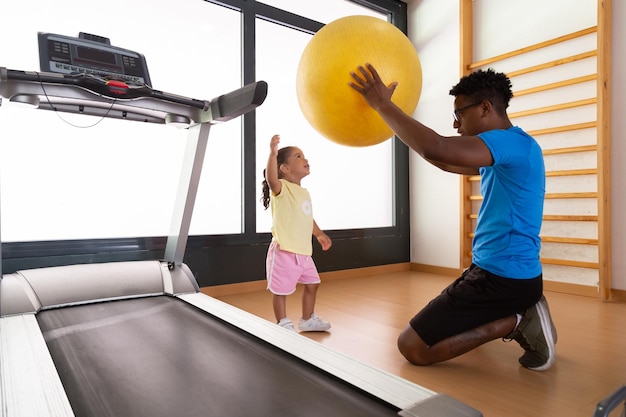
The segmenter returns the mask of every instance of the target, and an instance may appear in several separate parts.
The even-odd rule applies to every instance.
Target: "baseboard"
[[[561,282],[557,281],[552,281],[544,279],[543,284],[544,290],[547,291],[563,293],[573,295],[577,295],[595,298],[599,298],[598,288],[594,286],[590,286],[578,284]]]
[[[320,273],[321,280],[329,280],[353,278],[376,275],[407,271],[411,270],[410,263],[401,263],[397,264],[394,264],[357,268],[346,270],[326,272]]]
[[[430,265],[414,263],[411,263],[410,270],[420,272],[431,273],[440,275],[451,276],[460,276],[462,270],[457,268],[452,268]]]
[[[413,263],[401,263],[394,264],[327,272],[320,273],[321,279],[325,281],[340,279],[356,278],[373,275],[407,271],[413,271],[429,273],[446,276],[459,276],[461,272],[460,269]],[[266,280],[254,281],[205,287],[200,288],[201,292],[213,297],[218,297],[251,292],[262,291],[266,289]],[[563,282],[544,280],[544,290],[549,291],[595,298],[599,298],[598,287]],[[609,301],[614,302],[626,302],[626,290],[611,289],[611,297]]]
[[[599,292],[597,287],[571,283],[567,283],[555,281],[544,280],[544,290],[572,295],[576,295],[594,298],[599,298]],[[459,276],[462,270],[454,268],[449,268],[423,264],[411,263],[410,270],[415,271],[450,276]],[[611,289],[609,302],[626,302],[626,290]]]
[[[626,302],[626,290],[612,289],[611,290],[611,297],[609,301],[618,302],[622,303]]]
[[[600,298],[598,287],[578,284],[544,280],[544,290],[549,291],[563,293],[573,295],[577,295],[595,298]],[[626,290],[612,289],[611,288],[609,302],[616,302],[621,303],[626,302]]]
[[[410,263],[401,263],[397,264],[384,265],[376,266],[337,271],[325,272],[320,273],[320,277],[323,281],[327,281],[339,279],[355,278],[380,274],[384,274],[411,270]],[[206,287],[200,289],[201,292],[210,296],[215,297],[252,292],[261,291],[266,289],[266,280],[254,281]]]

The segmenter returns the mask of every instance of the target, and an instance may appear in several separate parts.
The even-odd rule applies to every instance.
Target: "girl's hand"
[[[322,250],[327,251],[332,245],[332,241],[329,236],[322,232],[322,233],[317,236],[316,237],[322,248]]]
[[[278,146],[280,142],[280,135],[276,134],[277,135],[272,136],[270,143],[270,154],[273,155],[277,155],[278,153]]]
[[[278,147],[280,140],[280,136],[276,134],[271,138],[270,143],[270,153],[268,157],[268,160],[265,171],[264,170],[265,179],[269,188],[275,195],[279,195],[282,189],[282,184],[279,179],[278,172],[277,160],[278,152]]]

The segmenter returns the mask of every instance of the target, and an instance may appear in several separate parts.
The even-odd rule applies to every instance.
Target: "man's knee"
[[[415,365],[424,366],[434,363],[430,359],[428,353],[429,348],[411,326],[407,326],[400,334],[397,341],[397,345],[400,352],[409,362]]]

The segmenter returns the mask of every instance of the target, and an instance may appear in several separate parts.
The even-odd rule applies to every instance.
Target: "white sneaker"
[[[282,318],[278,323],[279,326],[286,329],[291,331],[297,333],[297,332],[291,320],[287,318]]]
[[[299,327],[300,331],[304,332],[311,331],[328,331],[331,327],[330,323],[317,316],[313,313],[308,320],[299,319]]]

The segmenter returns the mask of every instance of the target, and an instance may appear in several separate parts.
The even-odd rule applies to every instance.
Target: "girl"
[[[292,322],[286,315],[286,297],[295,291],[297,283],[305,284],[302,300],[302,316],[299,321],[299,331],[325,331],[331,328],[330,324],[314,314],[314,309],[320,278],[312,257],[312,247],[311,234],[316,237],[323,250],[328,250],[333,242],[318,226],[313,218],[310,195],[306,189],[300,186],[302,178],[310,174],[308,161],[298,147],[285,147],[279,150],[280,135],[274,135],[270,142],[270,152],[264,176],[262,202],[265,208],[271,207],[272,217],[272,240],[269,247],[266,262],[268,289],[273,293],[273,308],[278,325],[292,331],[296,331]]]

